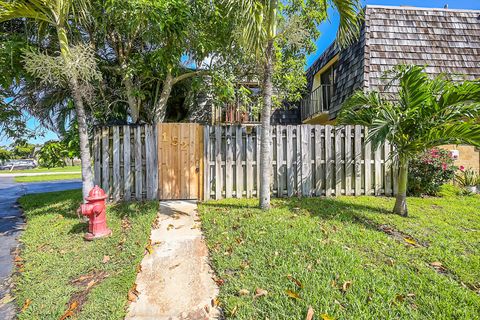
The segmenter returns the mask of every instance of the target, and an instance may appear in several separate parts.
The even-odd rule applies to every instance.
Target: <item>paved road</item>
[[[23,229],[24,222],[17,204],[17,199],[21,196],[27,194],[49,192],[81,188],[81,182],[77,180],[59,181],[32,183],[15,183],[13,179],[2,176],[0,176],[0,300],[9,292],[10,286],[10,277],[13,267],[13,261],[11,253],[18,245],[18,237]],[[0,319],[7,320],[15,318],[15,312],[14,303],[0,304]]]

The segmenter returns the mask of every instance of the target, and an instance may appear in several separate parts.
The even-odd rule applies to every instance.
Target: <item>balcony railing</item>
[[[331,100],[333,92],[333,87],[330,85],[321,85],[313,91],[301,101],[301,117],[302,121],[306,119],[311,117],[316,114],[328,112],[330,108],[331,104]]]
[[[239,124],[260,123],[260,118],[258,112],[255,111],[252,106],[243,106],[237,103],[233,103],[225,106],[219,106],[215,107],[213,123],[218,124]]]

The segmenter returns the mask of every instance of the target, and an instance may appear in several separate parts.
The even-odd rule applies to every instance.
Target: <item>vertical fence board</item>
[[[337,127],[334,132],[335,132],[335,196],[340,196],[342,193],[342,172],[344,165],[342,162],[342,129]]]
[[[277,194],[278,198],[283,196],[284,184],[284,179],[285,175],[283,173],[283,161],[284,157],[283,152],[283,126],[277,125],[276,128],[276,153],[277,175]]]
[[[332,126],[326,124],[325,129],[325,166],[326,188],[326,196],[331,196],[332,194],[332,181],[333,177],[332,162],[332,156],[333,152],[332,147],[332,139],[331,135],[332,131]]]
[[[352,176],[354,176],[354,174],[352,170],[352,128],[350,125],[346,125],[345,128],[345,195],[351,195],[352,193]]]
[[[225,133],[226,145],[226,156],[225,173],[226,177],[225,182],[225,196],[226,198],[230,198],[232,197],[233,181],[233,169],[232,165],[233,159],[233,155],[232,132],[232,126],[228,126],[224,129],[226,129]]]
[[[222,188],[223,190],[222,182],[223,178],[222,171],[222,155],[221,151],[222,141],[222,127],[220,126],[216,126],[215,129],[215,185],[215,199],[221,199],[222,197]]]
[[[134,135],[135,157],[135,198],[138,200],[142,200],[143,187],[142,166],[142,138],[141,140],[142,132],[142,127],[138,126],[134,128],[135,137]]]
[[[321,152],[322,148],[321,131],[321,126],[317,125],[314,126],[315,134],[314,142],[315,162],[315,178],[314,182],[315,190],[315,195],[317,196],[321,196],[323,192],[322,189],[322,181],[323,177],[322,172],[322,157]]]
[[[355,178],[355,189],[354,194],[357,196],[361,195],[362,189],[361,185],[362,179],[362,170],[361,166],[362,160],[362,130],[361,126],[356,125],[355,128],[355,135],[354,146],[355,160],[354,158],[355,164],[354,172]]]
[[[365,158],[364,163],[365,169],[364,167],[365,176],[364,174],[365,184],[365,195],[371,195],[371,185],[372,187],[371,180],[372,175],[371,164],[371,150],[372,150],[370,141],[369,142],[365,144]],[[365,127],[364,131],[364,135],[366,138],[367,134],[367,130]]]
[[[119,126],[114,126],[113,129],[113,185],[112,183],[113,197],[114,201],[119,201],[120,199],[121,189],[120,178],[121,180],[120,165],[120,141]]]
[[[242,128],[239,124],[236,128],[235,140],[236,142],[235,160],[236,174],[236,197],[239,198],[243,197],[244,183],[244,174],[242,160],[242,154],[243,142],[242,138],[243,132]]]
[[[293,126],[289,125],[288,124],[286,135],[287,133],[286,142],[287,146],[286,163],[287,185],[287,193],[288,197],[292,197],[294,193],[294,186],[295,182],[293,164],[293,130]]]
[[[384,146],[385,150],[384,157],[385,161],[384,162],[384,173],[385,189],[384,194],[388,196],[392,196],[392,178],[391,180],[392,174],[392,170],[390,158],[390,143],[387,141]]]
[[[93,155],[94,153],[94,175],[95,185],[101,185],[101,166],[102,162],[101,157],[101,132],[99,129],[95,129],[97,130],[94,130],[94,144],[93,146],[94,150]]]
[[[301,149],[302,151],[301,138],[301,126],[297,126],[295,131],[296,133],[296,152],[295,156],[296,162],[296,179],[297,183],[295,191],[297,195],[301,195],[302,189],[302,171],[301,173],[302,167],[302,156]]]
[[[111,195],[110,190],[110,146],[109,129],[110,128],[106,127],[102,129],[102,186],[109,196]]]
[[[374,158],[375,178],[375,182],[374,187],[375,185],[375,195],[381,195],[382,183],[381,179],[382,175],[381,152],[382,147],[378,147],[374,154]]]
[[[123,168],[124,176],[123,174],[124,180],[124,193],[123,198],[126,202],[131,200],[132,172],[131,163],[131,148],[130,127],[128,126],[123,126]]]
[[[204,175],[203,179],[204,187],[203,186],[204,190],[203,200],[206,201],[210,199],[211,193],[211,179],[210,174],[211,170],[210,159],[210,152],[209,152],[211,147],[210,134],[210,128],[209,126],[205,126],[203,131],[204,135],[203,159],[204,165]]]
[[[260,183],[260,159],[261,139],[261,127],[257,125],[256,130],[256,196],[259,197]]]
[[[253,172],[253,141],[252,136],[251,134],[247,134],[246,141],[246,186],[247,198],[249,198],[253,196],[253,181],[254,177]]]
[[[311,183],[312,179],[311,178],[312,175],[311,170],[312,166],[311,165],[311,129],[310,125],[303,125],[300,130],[301,152],[301,173],[302,171],[301,178],[301,192],[302,196],[307,197],[311,195],[312,184]]]

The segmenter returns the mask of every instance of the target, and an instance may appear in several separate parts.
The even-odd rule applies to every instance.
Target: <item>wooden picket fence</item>
[[[156,126],[148,125],[142,125],[134,126],[127,125],[123,126],[104,127],[95,129],[93,143],[94,173],[95,183],[103,188],[109,195],[111,200],[115,201],[146,200],[157,199],[158,193],[157,133]]]
[[[271,190],[274,197],[360,195],[396,195],[395,167],[390,156],[392,149],[388,143],[374,151],[371,144],[365,142],[365,129],[360,126],[300,125],[274,126],[272,130],[272,151],[273,165],[271,169],[272,181]],[[130,125],[97,128],[94,133],[93,152],[95,182],[107,191],[112,201],[119,201],[161,199],[162,182],[171,178],[159,179],[158,142],[158,127],[150,125],[128,126]],[[201,185],[200,200],[228,198],[256,197],[258,193],[261,127],[257,126],[225,125],[223,126],[203,126],[203,150],[200,181]],[[178,142],[172,141],[173,146]]]
[[[273,165],[271,169],[272,181],[272,193],[275,197],[353,195],[396,195],[395,170],[390,156],[392,149],[388,143],[373,151],[371,143],[365,143],[365,129],[360,126],[299,125],[297,126],[274,126],[272,130],[272,149]],[[235,197],[237,198],[258,196],[261,127],[223,126],[206,126],[204,136],[204,200]]]

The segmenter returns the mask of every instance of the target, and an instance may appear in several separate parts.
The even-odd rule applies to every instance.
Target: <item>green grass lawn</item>
[[[50,175],[28,176],[24,176],[14,177],[14,181],[18,183],[23,183],[40,182],[53,181],[64,180],[68,180],[81,179],[81,174],[79,173],[76,173],[72,174],[60,174]]]
[[[52,172],[81,172],[81,167],[79,166],[67,166],[63,167],[58,167],[47,169],[49,168],[40,168],[21,170],[15,170],[11,171],[7,170],[0,170],[0,176],[1,174],[22,173],[31,173]]]
[[[91,242],[84,241],[83,237],[88,225],[77,218],[76,211],[81,200],[81,190],[61,192],[30,195],[21,198],[20,203],[24,210],[27,221],[27,228],[21,237],[22,249],[20,255],[16,260],[17,270],[14,280],[16,301],[20,309],[25,306],[24,310],[19,315],[19,319],[59,319],[74,302],[78,304],[73,313],[73,319],[124,319],[127,303],[127,294],[135,280],[137,267],[142,259],[149,236],[152,223],[158,210],[158,202],[153,202],[125,204],[108,207],[108,226],[113,230],[113,236]]]
[[[480,196],[447,198],[409,198],[410,217],[404,218],[390,213],[395,200],[390,198],[356,197],[274,200],[272,211],[263,212],[256,208],[257,200],[224,200],[202,204],[199,209],[211,256],[211,261],[221,284],[219,299],[227,318],[244,319],[305,319],[309,305],[315,310],[315,319],[480,319]],[[269,292],[264,296],[254,297],[257,288]]]

